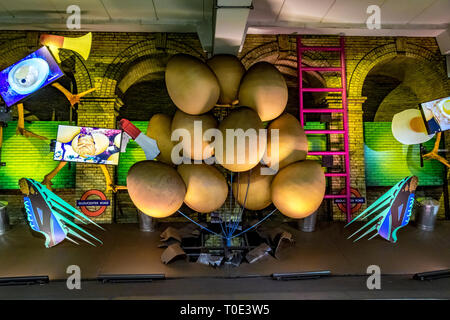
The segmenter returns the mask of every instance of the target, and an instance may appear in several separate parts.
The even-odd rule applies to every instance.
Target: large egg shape
[[[241,82],[239,93],[239,105],[248,106],[257,112],[262,121],[267,121],[277,118],[284,110],[288,100],[288,90],[286,82],[283,76],[275,66],[267,62],[257,62],[248,69]]]
[[[289,217],[297,219],[304,218],[312,214],[318,209],[322,202],[325,194],[325,175],[323,169],[317,161],[306,160],[305,161],[293,163],[279,171],[273,179],[271,191],[272,196],[272,200],[277,209],[283,214]]]
[[[178,210],[183,203],[186,192],[186,187],[181,177],[174,168],[166,164],[151,160],[136,162],[129,170],[127,178],[127,184],[128,192],[132,201],[137,208],[145,214],[157,218],[162,218],[170,216]]]
[[[262,158],[265,152],[267,144],[267,136],[262,123],[256,112],[248,108],[237,108],[228,115],[219,125],[219,129],[223,138],[223,145],[219,152],[216,146],[216,161],[228,170],[235,172],[247,171],[256,166]]]
[[[286,113],[271,122],[268,128],[268,135],[267,154],[268,158],[267,165],[274,167],[278,166],[278,170],[292,163],[305,160],[308,152],[308,143],[306,135],[298,120],[291,114]],[[276,137],[278,134],[278,142]]]
[[[167,64],[165,74],[165,80],[168,93],[174,104],[181,110],[186,113],[193,115],[197,115],[205,113],[212,109],[218,101],[220,93],[220,88],[219,83],[214,73],[204,62],[197,58],[186,54],[177,54],[170,58]]]
[[[218,103],[222,105],[230,105],[234,103],[238,98],[238,94],[239,90],[240,82],[245,72],[245,68],[241,62],[236,56],[228,54],[220,54],[214,56],[207,61],[208,66],[212,69],[216,76],[218,80],[220,88],[220,94],[219,98]]]
[[[172,119],[168,115],[162,114],[154,114],[151,118],[148,124],[147,131],[146,135],[155,140],[156,140],[159,151],[160,149],[160,153],[157,157],[157,160],[168,164],[172,164],[171,155],[172,149],[174,144],[171,140],[171,125]]]
[[[222,206],[226,199],[228,194],[228,187],[224,175],[212,165],[202,164],[182,164],[177,167],[178,172],[182,178],[187,188],[187,190],[184,201],[191,209],[201,213],[207,213],[215,211]]]
[[[237,178],[233,181],[232,190],[235,198],[239,204],[250,210],[261,210],[272,204],[271,195],[271,184],[274,177],[273,175],[262,175],[261,166],[259,165],[250,170],[239,174]]]
[[[178,110],[177,111],[172,120],[171,129],[175,141],[179,137],[178,142],[174,141],[175,144],[180,143],[183,150],[183,155],[184,157],[196,160],[203,160],[209,158],[214,155],[214,147],[209,140],[204,139],[204,134],[207,130],[216,128],[217,122],[214,117],[208,114],[200,115],[190,115]]]

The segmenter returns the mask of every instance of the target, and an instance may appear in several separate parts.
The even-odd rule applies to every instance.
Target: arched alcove
[[[368,98],[363,105],[364,121],[385,121],[390,122],[395,114],[407,109],[417,108],[420,103],[440,98],[447,95],[445,83],[442,78],[431,66],[429,62],[425,61],[421,61],[416,58],[401,55],[383,59],[368,72],[363,85],[362,94]]]
[[[179,53],[185,53],[202,59],[206,58],[201,50],[200,42],[197,49],[185,43],[168,38],[158,38],[154,36],[148,40],[139,42],[132,45],[118,54],[108,66],[102,78],[102,81],[98,92],[104,97],[110,97],[119,96],[125,92],[130,86],[149,74],[164,71],[168,60],[173,55]]]
[[[120,108],[119,113],[120,117],[140,121],[148,121],[155,113],[162,113],[171,116],[176,112],[176,107],[169,96],[165,85],[164,72],[154,72],[143,77],[127,88],[122,97],[124,105]]]

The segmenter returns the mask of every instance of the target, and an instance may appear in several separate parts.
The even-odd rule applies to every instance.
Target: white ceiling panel
[[[450,0],[253,0],[254,9],[250,13],[245,28],[250,33],[281,34],[279,33],[334,34],[386,36],[436,36],[447,29],[450,22]],[[80,6],[81,14],[82,30],[98,31],[151,32],[188,32],[197,31],[208,35],[211,41],[214,28],[211,17],[213,0],[0,0],[0,30],[66,30],[65,20],[69,16],[66,12],[67,7],[74,4]],[[379,5],[381,9],[381,30],[368,30],[364,24],[368,17],[367,9],[368,5]],[[236,22],[232,14],[232,9],[223,9],[230,10],[231,17],[222,19],[220,41],[231,44],[226,33],[233,33]],[[252,0],[218,0],[219,6],[244,6],[250,4]],[[239,26],[245,24],[240,16]],[[233,48],[237,45],[233,40]]]
[[[101,0],[105,6],[108,13],[112,19],[121,20],[156,20],[155,12],[152,1],[146,0]]]
[[[367,12],[367,8],[371,5],[376,5],[380,6],[385,0],[361,0],[357,1],[351,0],[337,0],[322,20],[322,22],[327,23],[365,23],[369,15]]]
[[[0,18],[4,18],[6,17],[11,18],[12,16],[2,5],[0,1]]]
[[[220,6],[250,6],[252,2],[252,0],[217,0],[217,5]],[[260,1],[262,0],[259,0]]]
[[[386,0],[384,4],[381,7],[381,25],[386,24],[405,24],[412,20],[413,18],[417,16],[434,2],[437,0]]]
[[[45,18],[50,19],[62,19],[64,14],[65,10],[62,12],[57,10],[55,5],[52,1],[48,0],[39,1],[19,0],[0,0],[0,5],[15,18],[27,18],[36,16],[37,11],[41,19]]]
[[[245,36],[247,19],[249,14],[249,9],[219,9],[216,14],[216,19],[214,47],[214,53],[216,54],[220,53],[237,54]]]
[[[335,1],[336,0],[285,0],[278,18],[278,21],[299,23],[304,22],[320,22],[322,18],[328,11]]]
[[[95,20],[102,21],[109,20],[109,17],[103,5],[100,0],[76,0],[78,1],[70,0],[53,0],[58,11],[67,12],[67,8],[71,5],[79,5],[81,12],[81,22],[88,20],[91,21],[97,21]],[[69,15],[65,12],[65,16]]]
[[[418,24],[446,24],[450,23],[450,0],[436,0],[432,5],[427,8],[420,14],[412,19],[409,23]]]
[[[182,0],[153,0],[155,5],[156,10],[157,18],[161,20],[171,20],[175,19],[188,20],[203,20],[203,4],[205,0],[188,0],[190,1]]]
[[[253,2],[254,9],[250,11],[249,18],[249,22],[254,22],[258,23],[263,22],[275,22],[283,4],[284,0],[258,0]]]

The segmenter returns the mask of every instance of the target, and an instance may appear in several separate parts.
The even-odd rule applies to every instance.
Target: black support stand
[[[0,286],[25,285],[40,284],[45,284],[49,283],[49,277],[47,276],[24,276],[22,277],[6,277],[0,278]]]

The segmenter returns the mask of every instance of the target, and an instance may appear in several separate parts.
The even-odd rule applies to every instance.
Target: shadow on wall
[[[365,80],[363,88],[363,95],[368,98],[363,106],[364,114],[364,121],[391,121],[393,116],[397,113],[410,108],[415,108],[421,103],[443,97],[447,95],[444,82],[440,75],[438,75],[429,62],[421,61],[410,57],[398,56],[396,57],[387,59],[375,66],[368,74]]]
[[[119,113],[120,117],[137,121],[149,121],[154,114],[161,113],[172,116],[176,113],[176,107],[168,95],[164,78],[139,82],[131,86],[124,94],[123,99],[124,104],[120,109]]]

